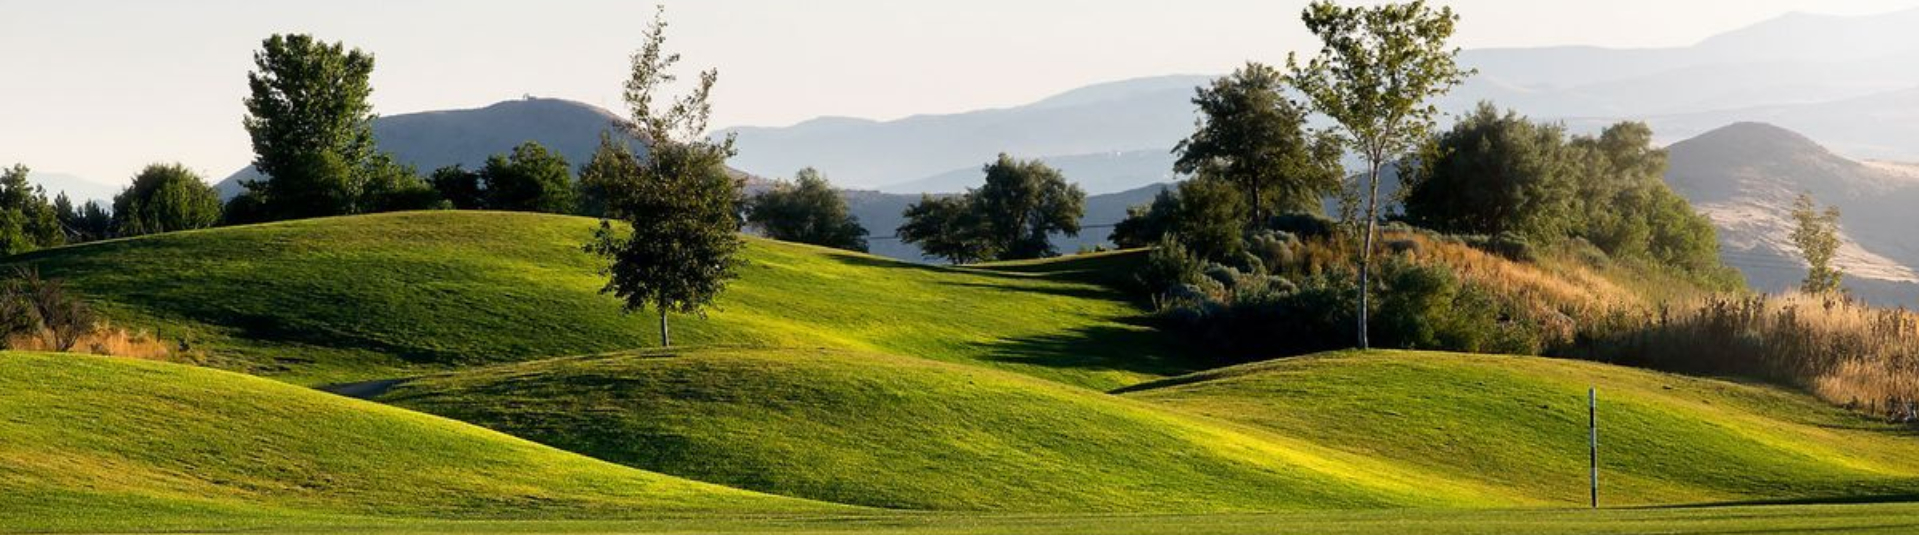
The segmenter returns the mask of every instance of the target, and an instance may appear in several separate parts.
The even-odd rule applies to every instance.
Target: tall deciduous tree
[[[528,141],[514,148],[510,155],[494,155],[488,159],[481,173],[485,188],[486,208],[498,210],[542,212],[549,213],[572,213],[576,207],[575,187],[569,163],[559,154],[548,150],[537,142]]]
[[[1802,290],[1809,293],[1822,294],[1842,292],[1843,270],[1833,264],[1837,250],[1841,244],[1839,236],[1839,221],[1840,213],[1837,207],[1828,206],[1822,211],[1809,193],[1802,193],[1797,197],[1791,214],[1795,224],[1790,238],[1808,265],[1808,273],[1802,284]]]
[[[1214,80],[1209,87],[1200,87],[1192,101],[1202,113],[1194,133],[1175,147],[1175,171],[1224,180],[1236,186],[1243,194],[1249,226],[1260,226],[1277,211],[1319,212],[1322,198],[1338,189],[1342,176],[1338,141],[1330,135],[1312,135],[1306,130],[1307,111],[1283,95],[1284,76],[1277,70],[1261,63],[1248,63],[1229,76]]]
[[[740,182],[729,175],[724,161],[735,153],[731,136],[718,140],[704,137],[711,113],[711,92],[717,80],[717,70],[703,71],[690,92],[657,106],[664,88],[676,80],[670,69],[681,57],[663,50],[666,23],[663,6],[645,35],[643,47],[633,55],[625,95],[632,117],[627,125],[634,136],[650,144],[646,160],[628,165],[608,165],[621,175],[603,178],[607,216],[624,219],[631,232],[622,234],[606,219],[585,249],[611,260],[604,271],[610,278],[602,291],[622,298],[626,310],[658,309],[662,346],[670,346],[669,312],[702,313],[735,277],[740,261],[735,256],[745,243],[739,236],[740,220],[737,209],[743,201]],[[615,143],[602,143],[604,158],[633,158]]]
[[[272,35],[253,56],[257,68],[248,75],[250,94],[244,101],[248,113],[243,123],[251,138],[255,154],[254,166],[266,179],[245,182],[247,199],[240,202],[259,219],[288,219],[357,213],[368,175],[380,171],[371,130],[372,113],[370,76],[374,66],[374,56],[356,49],[348,50],[340,43],[325,43],[308,35]]]
[[[1367,315],[1370,267],[1378,216],[1378,183],[1382,166],[1401,158],[1430,135],[1439,111],[1429,102],[1463,81],[1472,72],[1459,69],[1455,61],[1458,49],[1447,45],[1459,18],[1448,6],[1433,10],[1422,0],[1401,4],[1343,7],[1329,0],[1317,0],[1302,12],[1303,23],[1324,45],[1317,55],[1304,64],[1289,55],[1288,63],[1294,86],[1304,94],[1315,110],[1333,119],[1345,146],[1355,151],[1367,162],[1366,184],[1367,197],[1359,262],[1358,347],[1368,348]]]
[[[113,199],[113,227],[118,236],[131,236],[212,227],[220,221],[222,208],[218,193],[194,172],[179,164],[154,164],[148,166],[135,176],[131,184]]]
[[[805,168],[798,172],[793,181],[781,181],[772,188],[755,196],[751,203],[748,222],[760,228],[767,236],[775,239],[864,252],[868,250],[867,231],[855,216],[850,214],[846,202],[823,175],[813,168]]]

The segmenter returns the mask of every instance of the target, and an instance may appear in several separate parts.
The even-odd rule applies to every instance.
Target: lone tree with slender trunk
[[[597,233],[584,249],[611,260],[603,271],[610,279],[602,291],[621,298],[628,313],[654,307],[659,313],[662,346],[670,346],[669,313],[701,314],[737,275],[740,262],[735,256],[745,243],[740,237],[741,184],[727,173],[724,161],[735,153],[731,136],[717,141],[705,136],[711,111],[710,95],[718,76],[715,70],[704,71],[690,92],[656,109],[655,101],[664,87],[676,80],[668,70],[681,58],[663,51],[665,22],[663,6],[647,31],[643,48],[632,56],[632,70],[624,96],[631,110],[630,122],[623,125],[635,137],[649,144],[645,158],[636,157],[624,142],[605,138],[586,173],[604,196],[605,213]],[[623,236],[607,218],[623,219],[631,231]]]
[[[1382,166],[1405,156],[1430,137],[1439,110],[1429,102],[1463,81],[1473,71],[1460,69],[1454,61],[1459,49],[1447,45],[1459,18],[1449,7],[1429,8],[1424,1],[1363,7],[1342,7],[1328,0],[1314,1],[1301,16],[1308,29],[1322,41],[1322,50],[1304,65],[1294,56],[1288,56],[1292,84],[1305,95],[1314,109],[1335,121],[1342,142],[1362,157],[1367,164],[1362,246],[1359,255],[1358,348],[1368,348],[1369,271],[1378,216],[1378,185]]]
[[[1814,294],[1832,294],[1842,292],[1844,272],[1833,263],[1841,241],[1838,233],[1840,213],[1836,206],[1828,206],[1822,211],[1818,209],[1816,201],[1809,193],[1802,193],[1797,197],[1791,214],[1796,226],[1789,236],[1808,265],[1808,273],[1802,284],[1802,291]]]

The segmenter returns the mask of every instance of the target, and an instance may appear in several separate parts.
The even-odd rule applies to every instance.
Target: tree
[[[1430,136],[1438,111],[1429,101],[1462,82],[1472,71],[1462,71],[1454,61],[1459,49],[1446,46],[1459,18],[1448,6],[1434,10],[1420,0],[1409,3],[1344,8],[1329,0],[1316,0],[1301,14],[1306,27],[1322,41],[1320,53],[1303,66],[1290,54],[1288,61],[1292,81],[1316,110],[1336,122],[1341,142],[1365,159],[1367,200],[1359,265],[1357,336],[1360,349],[1368,348],[1367,317],[1370,266],[1378,216],[1378,182],[1382,166],[1396,160]]]
[[[602,131],[600,138],[600,144],[587,163],[582,165],[576,187],[578,203],[577,212],[585,216],[623,218],[620,214],[609,213],[607,201],[610,189],[639,174],[638,160],[634,155],[631,145],[622,138],[616,137],[610,132]]]
[[[133,178],[132,183],[113,199],[113,228],[117,236],[131,236],[212,227],[220,221],[222,207],[218,193],[191,170],[180,164],[151,164]]]
[[[355,207],[356,211],[366,213],[447,208],[449,204],[440,196],[439,192],[420,176],[415,166],[398,163],[389,153],[377,153],[365,164],[362,191]]]
[[[112,235],[112,222],[109,213],[96,201],[90,200],[79,206],[74,206],[66,193],[62,192],[55,197],[53,206],[59,226],[63,229],[68,243],[81,243],[108,238]]]
[[[1135,205],[1128,208],[1126,217],[1115,226],[1108,239],[1121,248],[1135,248],[1150,247],[1161,242],[1162,238],[1176,229],[1180,202],[1178,187],[1167,187],[1161,189],[1149,204]]]
[[[717,80],[717,70],[703,71],[691,91],[658,110],[654,102],[666,85],[676,81],[670,69],[681,57],[663,51],[665,23],[663,6],[645,34],[643,47],[633,55],[625,93],[632,119],[625,125],[635,137],[650,143],[646,161],[612,166],[633,172],[603,178],[607,216],[625,220],[631,231],[623,236],[605,219],[585,249],[610,260],[604,272],[610,279],[601,291],[621,298],[628,313],[650,307],[658,309],[662,346],[670,346],[669,312],[702,313],[724,289],[728,281],[738,277],[737,253],[743,246],[737,209],[742,201],[741,184],[728,174],[724,161],[735,153],[732,136],[717,140],[704,137],[711,113],[711,92]],[[631,158],[618,143],[601,143],[602,158]]]
[[[1477,109],[1434,139],[1429,154],[1401,164],[1405,213],[1411,223],[1440,231],[1499,237],[1511,232],[1531,240],[1552,242],[1563,238],[1574,224],[1571,220],[1575,195],[1571,177],[1573,158],[1569,158],[1563,127],[1535,123],[1513,112],[1502,113],[1489,103],[1481,103]]]
[[[43,189],[30,183],[27,178],[31,170],[23,165],[17,165],[0,172],[0,254],[11,255],[66,243],[66,233],[61,229],[59,217],[52,204],[46,199]]]
[[[1283,77],[1276,69],[1260,63],[1248,63],[1229,76],[1214,80],[1210,87],[1200,87],[1192,101],[1202,113],[1195,132],[1175,147],[1175,171],[1222,179],[1240,188],[1251,227],[1261,225],[1277,210],[1318,213],[1322,198],[1337,189],[1342,178],[1337,140],[1329,135],[1310,136],[1305,127],[1308,112],[1283,95]]]
[[[903,213],[908,221],[897,230],[902,241],[919,245],[924,252],[957,263],[997,260],[1040,258],[1057,254],[1050,240],[1051,233],[1077,236],[1084,210],[1085,193],[1077,185],[1067,182],[1059,172],[1036,160],[1020,160],[1002,153],[996,161],[984,166],[985,184],[962,195],[946,197],[925,196]]]
[[[570,214],[576,209],[575,187],[569,163],[559,154],[548,150],[537,142],[528,141],[514,148],[510,155],[490,156],[481,172],[487,209]]]
[[[464,210],[482,209],[486,206],[480,173],[466,170],[463,165],[455,164],[434,170],[429,176],[428,181],[431,186],[452,208]]]
[[[954,264],[966,264],[994,259],[1000,253],[995,244],[981,234],[985,227],[972,206],[970,197],[961,195],[933,197],[922,193],[921,200],[911,205],[903,213],[906,222],[895,231],[901,241],[917,245],[924,254],[945,259]]]
[[[266,179],[246,181],[251,213],[265,219],[288,219],[356,213],[369,171],[378,171],[371,128],[370,78],[375,58],[357,49],[348,51],[339,43],[324,43],[308,35],[271,35],[254,56],[256,70],[248,74],[250,94],[244,101],[248,113],[243,122],[255,150],[254,166]]]
[[[1808,273],[1802,284],[1802,291],[1817,294],[1829,294],[1841,292],[1844,272],[1833,263],[1841,241],[1838,233],[1840,212],[1836,206],[1827,206],[1823,211],[1819,210],[1813,197],[1808,193],[1802,193],[1797,197],[1791,214],[1796,226],[1789,237],[1808,265]]]
[[[985,185],[968,193],[985,227],[983,235],[993,243],[1000,260],[1041,258],[1057,255],[1049,237],[1053,232],[1076,237],[1080,228],[1079,220],[1084,214],[1085,193],[1079,186],[1066,181],[1061,173],[1037,160],[1019,160],[1002,153],[997,160],[984,168]]]
[[[805,168],[798,172],[793,181],[780,181],[770,189],[755,196],[751,203],[748,222],[759,227],[770,238],[864,252],[868,249],[866,237],[867,231],[849,211],[845,201],[825,177],[813,168]]]

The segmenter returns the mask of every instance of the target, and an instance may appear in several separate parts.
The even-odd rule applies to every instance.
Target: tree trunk
[[[661,307],[659,316],[662,347],[670,347],[670,337],[668,317],[668,313],[665,307]]]
[[[1362,350],[1369,349],[1368,321],[1370,260],[1373,250],[1377,209],[1377,195],[1380,165],[1377,158],[1373,157],[1369,171],[1369,195],[1366,213],[1365,234],[1359,261],[1359,302],[1357,314],[1357,347]]]

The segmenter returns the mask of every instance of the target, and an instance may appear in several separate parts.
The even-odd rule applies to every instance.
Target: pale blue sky
[[[0,165],[22,162],[38,169],[119,184],[146,162],[179,160],[215,181],[251,160],[240,107],[252,52],[262,38],[275,32],[307,32],[377,54],[374,103],[381,114],[479,106],[527,94],[584,101],[616,110],[624,66],[655,1],[208,0],[204,1],[0,0]],[[1310,44],[1296,17],[1303,0],[1184,1],[1008,0],[899,1],[895,0],[668,0],[671,47],[685,54],[689,65],[721,69],[716,126],[787,124],[824,114],[884,118],[1014,105],[1089,83],[1160,74],[1221,72],[1249,59],[1276,62]],[[1580,44],[1622,47],[1677,46],[1791,11],[1861,15],[1919,6],[1919,0],[1451,0],[1464,18],[1457,43],[1468,48]]]

